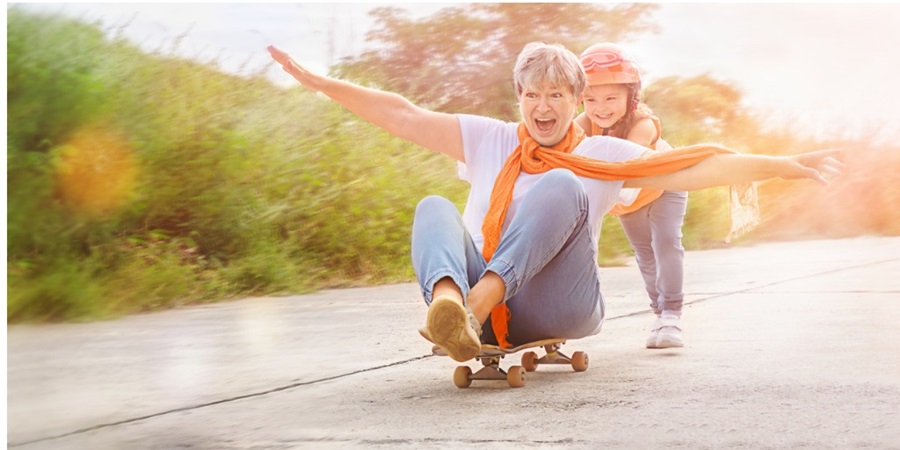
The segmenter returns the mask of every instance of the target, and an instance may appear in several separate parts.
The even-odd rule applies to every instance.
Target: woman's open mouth
[[[556,119],[535,119],[534,121],[537,129],[542,132],[545,133],[552,131],[556,123]]]

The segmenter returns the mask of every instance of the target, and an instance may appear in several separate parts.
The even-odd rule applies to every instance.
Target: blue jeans
[[[569,170],[555,169],[548,172],[527,192],[507,228],[491,261],[486,262],[464,225],[456,206],[442,197],[428,196],[417,205],[412,234],[412,258],[415,271],[427,305],[431,303],[433,286],[438,281],[448,276],[459,286],[465,299],[470,288],[488,271],[494,272],[504,280],[506,287],[505,300],[511,312],[508,341],[515,345],[547,338],[579,338],[599,333],[603,320],[605,307],[600,290],[599,272],[588,221],[588,201],[582,182]],[[497,343],[488,320],[483,325],[483,343]]]
[[[650,306],[657,315],[665,313],[681,316],[684,298],[683,282],[684,276],[684,249],[682,245],[682,228],[687,206],[688,193],[681,191],[665,191],[662,196],[639,210],[619,216],[619,220],[635,254],[645,285],[646,290],[651,300]]]

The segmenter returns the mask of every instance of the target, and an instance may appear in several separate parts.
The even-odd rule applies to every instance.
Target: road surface
[[[414,284],[325,291],[303,296],[251,299],[179,309],[95,323],[8,327],[7,446],[16,449],[173,449],[404,448],[674,448],[678,449],[765,448],[819,449],[834,448],[900,449],[900,238],[864,238],[774,243],[686,253],[685,348],[672,350],[647,350],[643,344],[653,321],[636,266],[602,269],[608,318],[600,335],[569,342],[563,350],[588,352],[592,368],[581,374],[559,365],[528,373],[525,388],[513,389],[500,382],[476,382],[468,389],[456,389],[451,380],[456,361],[431,355],[431,345],[416,334],[427,311]],[[518,355],[504,360],[504,367],[518,362]]]

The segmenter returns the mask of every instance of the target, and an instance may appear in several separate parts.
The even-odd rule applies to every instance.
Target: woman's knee
[[[582,182],[571,170],[567,169],[556,168],[549,171],[545,174],[541,181],[540,192],[556,200],[579,200],[586,199],[585,188]]]
[[[543,181],[557,185],[561,188],[565,188],[584,189],[583,185],[573,171],[563,168],[555,168],[548,171],[544,176]]]
[[[423,213],[432,213],[437,211],[441,211],[449,209],[456,211],[456,206],[446,198],[435,195],[429,195],[421,200],[417,205],[416,210],[416,217]]]

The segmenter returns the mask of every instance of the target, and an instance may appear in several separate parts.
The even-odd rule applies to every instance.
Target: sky
[[[798,133],[820,137],[847,135],[870,137],[876,141],[900,139],[900,90],[894,80],[900,68],[900,30],[900,3],[724,3],[663,3],[650,19],[659,25],[659,32],[624,43],[640,64],[646,84],[671,75],[687,77],[705,74],[732,84],[743,93],[744,106],[760,114],[766,123],[791,124]],[[116,29],[147,50],[171,49],[177,35],[184,35],[178,51],[183,56],[207,61],[217,57],[221,68],[238,73],[263,70],[269,62],[266,45],[274,44],[314,71],[325,74],[328,66],[344,56],[358,54],[366,48],[365,35],[374,22],[367,15],[374,7],[391,5],[409,10],[413,17],[426,17],[453,3],[303,3],[251,3],[24,3],[24,8],[65,14]],[[272,66],[267,74],[277,83],[288,84],[293,80]]]

